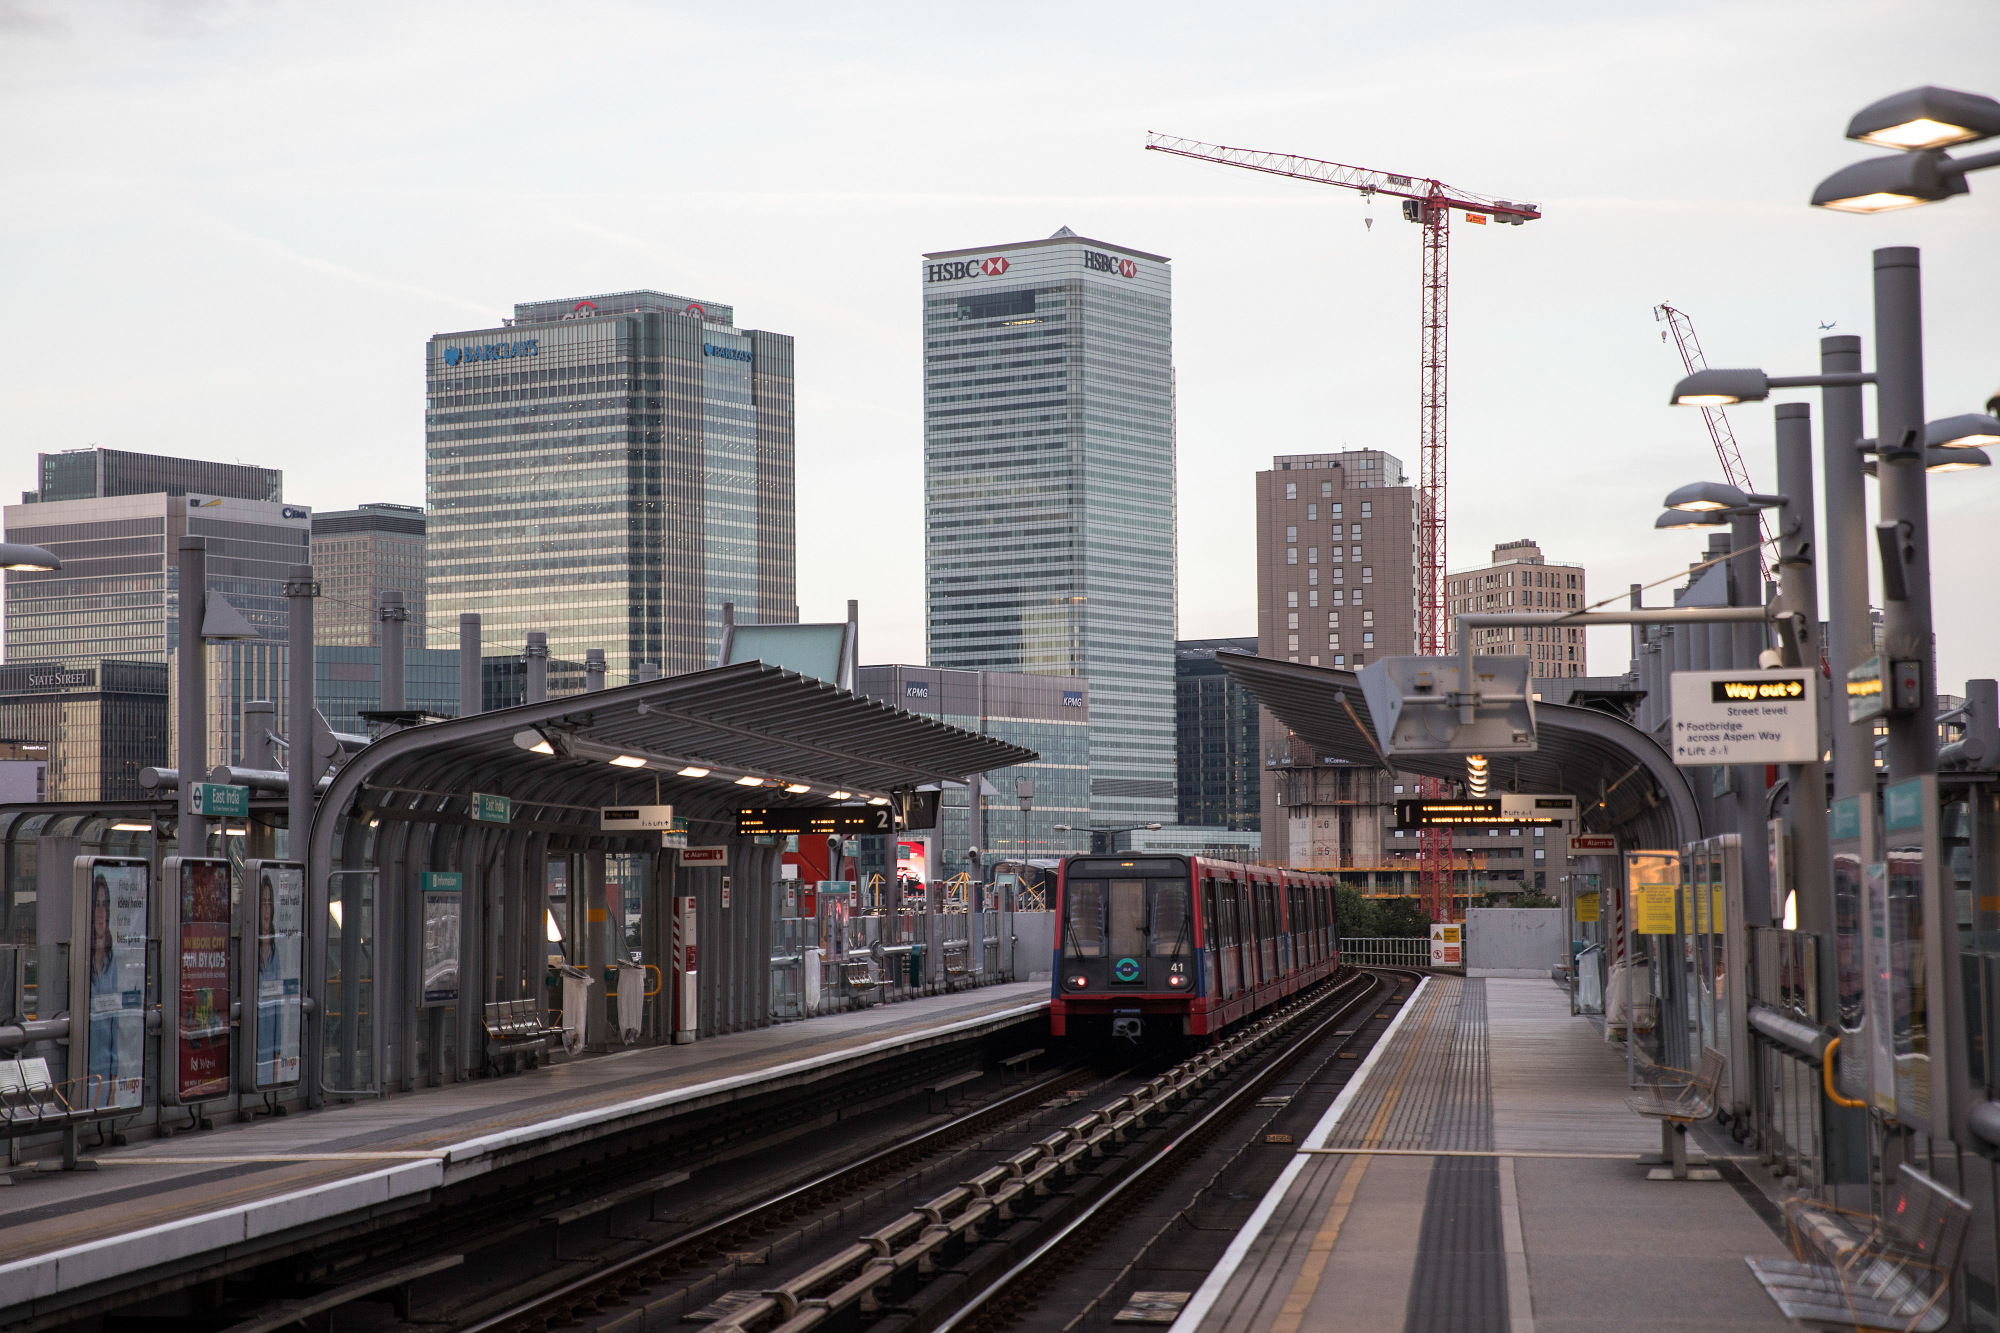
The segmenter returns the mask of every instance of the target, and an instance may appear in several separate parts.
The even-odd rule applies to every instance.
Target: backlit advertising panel
[[[226,1096],[229,1091],[232,1037],[230,1017],[229,950],[232,931],[231,874],[226,859],[170,857],[164,860],[162,879],[167,889],[162,933],[169,946],[162,951],[163,985],[166,996],[162,1050],[169,1065],[162,1079],[161,1100],[168,1104],[192,1104]]]
[[[143,1098],[150,871],[147,861],[82,855],[74,861],[74,915],[72,921],[71,1013],[84,1019],[71,1025],[70,1070],[72,1104],[98,1109],[138,1109]]]
[[[249,1058],[239,1064],[239,1087],[246,1092],[267,1091],[299,1083],[301,1076],[305,902],[305,873],[301,863],[275,860],[247,861],[245,904],[249,917],[242,935],[242,958],[239,968],[240,1000]]]

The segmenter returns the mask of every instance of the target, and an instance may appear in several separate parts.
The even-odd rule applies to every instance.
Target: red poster
[[[231,1061],[229,958],[231,905],[229,868],[226,863],[187,860],[180,863],[180,896],[179,1037],[175,1077],[180,1101],[185,1104],[228,1095]]]

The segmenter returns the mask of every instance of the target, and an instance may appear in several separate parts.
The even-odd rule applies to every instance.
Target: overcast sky
[[[1691,312],[1712,364],[1812,372],[1823,323],[1871,342],[1870,250],[1909,243],[1924,248],[1929,416],[1976,409],[2000,384],[2000,171],[1948,204],[1866,219],[1807,208],[1816,181],[1870,151],[1841,138],[1849,114],[1879,96],[1924,82],[2000,94],[2000,9],[1991,0],[1702,4],[898,5],[591,3],[235,3],[0,0],[0,256],[12,316],[0,324],[0,488],[31,488],[35,452],[94,445],[281,466],[288,499],[323,508],[424,500],[422,347],[431,333],[493,324],[518,301],[648,287],[735,304],[739,322],[797,338],[800,598],[804,619],[832,619],[861,599],[864,658],[922,662],[920,253],[1076,232],[1172,257],[1179,406],[1181,635],[1254,634],[1253,473],[1278,453],[1373,446],[1416,464],[1419,231],[1354,193],[1143,153],[1147,129],[1408,173],[1544,206],[1546,219],[1520,228],[1453,227],[1449,555],[1454,568],[1483,562],[1494,542],[1532,536],[1553,558],[1586,563],[1597,595],[1673,575],[1703,540],[1650,529],[1665,490],[1720,473],[1698,412],[1665,406],[1679,367],[1650,310],[1664,299]],[[2000,672],[1999,468],[1932,479],[1941,684]],[[1769,406],[1731,413],[1754,482],[1773,486]],[[1623,669],[1626,634],[1594,631],[1593,670]]]

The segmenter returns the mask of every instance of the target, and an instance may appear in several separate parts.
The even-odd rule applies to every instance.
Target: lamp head
[[[1741,402],[1765,400],[1769,391],[1767,377],[1760,369],[1704,369],[1688,376],[1677,384],[1670,398],[1670,405],[1688,405],[1708,407],[1732,405]]]
[[[1708,527],[1726,526],[1729,521],[1723,511],[1715,510],[1692,511],[1668,509],[1656,518],[1654,526],[1658,531],[1687,530]]]
[[[1670,493],[1663,503],[1667,509],[1694,512],[1717,511],[1745,508],[1751,504],[1751,498],[1738,488],[1728,484],[1703,481],[1683,486]]]
[[[1987,414],[1969,413],[1933,421],[1926,424],[1926,442],[1929,446],[1948,449],[1970,449],[2000,443],[2000,418]]]
[[[1855,115],[1847,128],[1847,137],[1881,147],[1915,151],[1939,149],[2000,134],[2000,102],[1982,95],[1926,86],[1900,92],[1873,103]]]
[[[1939,473],[1978,469],[1989,466],[1991,461],[1985,450],[1975,447],[1954,447],[1948,448],[1932,445],[1925,449],[1924,465],[1927,473]],[[1863,472],[1870,476],[1878,476],[1877,458],[1870,457],[1863,460]]]
[[[13,571],[30,572],[47,572],[61,570],[61,561],[52,553],[41,547],[22,543],[0,543],[0,568]]]
[[[1970,192],[1964,175],[1943,176],[1938,168],[1945,159],[1935,152],[1918,152],[1866,160],[1842,169],[1820,183],[1810,200],[1813,206],[1854,213],[1874,213],[1910,207]]]

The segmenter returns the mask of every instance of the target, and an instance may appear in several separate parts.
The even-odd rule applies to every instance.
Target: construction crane
[[[1724,411],[1718,407],[1703,407],[1701,411],[1727,483],[1747,493],[1753,493],[1754,489]],[[1668,327],[1662,334],[1663,342],[1670,332],[1686,373],[1690,374],[1706,368],[1706,361],[1690,318],[1684,311],[1663,302],[1652,310],[1657,322],[1665,322]],[[1769,580],[1768,546],[1759,549],[1759,567],[1764,580]],[[1768,542],[1769,534],[1763,515],[1759,513],[1760,537]]]
[[[1492,221],[1515,226],[1542,217],[1539,205],[1470,194],[1431,178],[1373,170],[1289,154],[1210,144],[1149,132],[1145,149],[1309,182],[1353,189],[1370,199],[1377,193],[1401,199],[1404,219],[1423,226],[1417,582],[1418,654],[1444,655],[1448,601],[1445,596],[1447,383],[1450,213],[1457,208],[1476,226]],[[1453,897],[1450,829],[1425,827],[1420,838],[1419,856],[1425,903],[1434,921],[1452,920]],[[1444,795],[1428,778],[1419,784],[1425,795]]]

